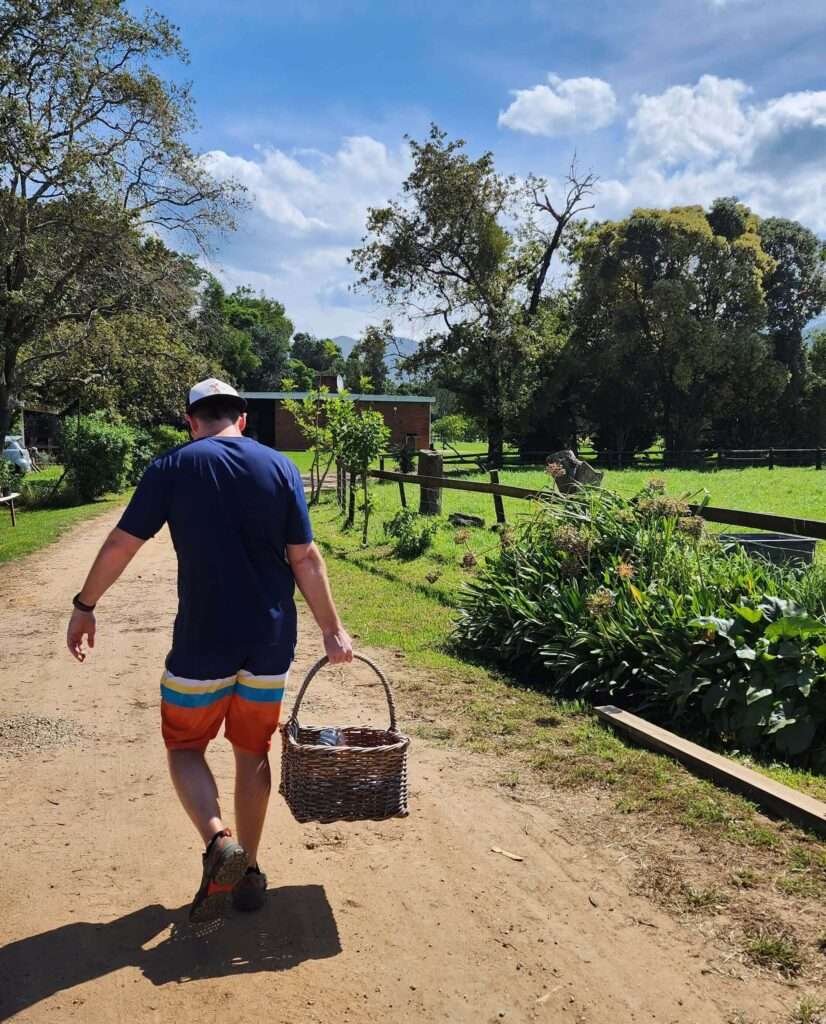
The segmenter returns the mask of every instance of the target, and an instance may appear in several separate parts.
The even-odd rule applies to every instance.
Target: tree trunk
[[[348,515],[346,523],[347,527],[353,527],[355,520],[355,510],[356,498],[355,496],[357,480],[357,474],[351,471],[349,482],[349,496]]]
[[[503,460],[504,434],[504,424],[501,417],[489,417],[487,421],[488,445],[488,456],[487,460],[489,468],[501,468]]]
[[[364,513],[362,541],[363,545],[367,545],[369,519],[370,513],[368,487],[367,467],[365,466],[362,471],[362,476],[364,503]]]
[[[0,382],[0,454],[4,450],[6,436],[11,424],[12,416],[12,396],[6,384]]]

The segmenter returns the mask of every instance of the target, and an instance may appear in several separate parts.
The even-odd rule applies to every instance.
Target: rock
[[[484,518],[478,516],[460,513],[453,513],[448,517],[451,524],[458,527],[474,527],[483,528],[485,524]]]
[[[571,450],[562,450],[549,455],[546,461],[549,466],[556,464],[561,467],[564,472],[560,474],[553,474],[557,486],[560,492],[564,494],[573,493],[585,486],[599,487],[603,478],[603,473],[596,471],[587,463],[577,458]]]

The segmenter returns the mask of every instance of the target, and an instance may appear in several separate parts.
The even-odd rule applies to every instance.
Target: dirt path
[[[43,1022],[197,1022],[218,1019],[294,1024],[373,1021],[428,1022],[549,1021],[680,1024],[776,1021],[790,998],[781,985],[749,973],[739,980],[718,972],[719,952],[692,930],[630,894],[617,859],[544,809],[517,803],[489,784],[496,766],[490,760],[415,741],[412,762],[412,817],[400,822],[319,827],[297,825],[275,796],[261,852],[271,888],[268,908],[253,919],[231,920],[218,935],[196,941],[186,928],[186,908],[199,876],[198,843],[170,789],[158,727],[158,685],[175,603],[173,551],[166,535],[149,544],[101,607],[98,648],[85,666],[74,665],[63,648],[62,633],[70,599],[114,515],[81,527],[46,552],[6,569],[0,584],[0,788],[4,821],[0,955],[0,1020]],[[379,695],[360,671],[322,673],[309,707],[310,719],[345,722],[383,716]],[[319,649],[315,631],[305,620],[292,689]],[[224,795],[231,794],[229,747],[220,739],[213,747],[213,764]],[[517,852],[522,863],[491,852],[494,846]],[[411,726],[411,709],[401,704],[402,725]]]

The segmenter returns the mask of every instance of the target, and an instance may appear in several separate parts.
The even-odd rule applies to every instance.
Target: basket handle
[[[353,658],[364,663],[370,667],[378,677],[383,686],[388,703],[390,720],[390,732],[397,732],[397,723],[395,702],[389,682],[381,668],[365,655],[353,653]],[[314,664],[307,673],[295,701],[289,720],[297,722],[299,709],[309,684],[322,668],[329,663],[329,658],[325,655]]]

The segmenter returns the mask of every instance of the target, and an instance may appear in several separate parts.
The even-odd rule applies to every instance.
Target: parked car
[[[27,473],[32,471],[32,460],[29,452],[27,448],[23,446],[23,440],[22,436],[16,435],[10,435],[6,437],[3,453],[4,460],[11,462],[14,467],[21,473]]]

